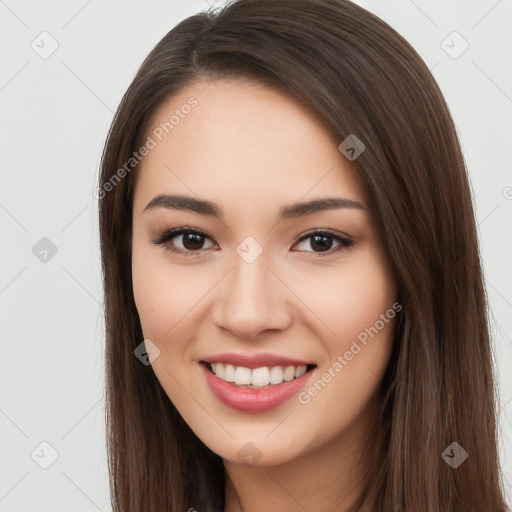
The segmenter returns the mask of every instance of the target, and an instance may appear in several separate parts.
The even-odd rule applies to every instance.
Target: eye
[[[299,249],[307,252],[314,252],[318,256],[322,256],[334,253],[349,247],[353,246],[353,241],[334,232],[323,230],[324,231],[317,230],[317,231],[304,235],[299,241],[297,245],[303,244],[303,246],[309,246],[313,251],[308,251],[307,248]],[[338,244],[334,250],[331,250],[334,244]]]
[[[199,230],[188,228],[181,228],[165,231],[152,241],[154,244],[163,246],[165,250],[175,253],[181,254],[185,256],[194,256],[204,250],[212,248],[214,244],[212,242],[208,247],[203,247],[206,240],[211,240],[205,233]],[[176,243],[172,242],[175,240],[177,241]]]
[[[193,256],[199,256],[201,252],[209,249],[218,250],[218,246],[203,232],[199,230],[191,228],[179,228],[165,231],[151,241],[157,245],[162,245],[165,250],[188,257]],[[327,230],[319,230],[303,235],[295,245],[304,244],[298,251],[311,252],[320,257],[340,251],[353,245],[353,241],[348,238]],[[204,245],[207,240],[211,243],[205,247]],[[308,246],[313,250],[308,250]]]

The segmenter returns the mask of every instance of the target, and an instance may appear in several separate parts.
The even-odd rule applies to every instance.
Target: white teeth
[[[273,367],[270,371],[270,384],[280,384],[283,380],[283,371],[281,367],[279,366],[275,366],[277,367]]]
[[[237,367],[235,371],[235,380],[234,382],[238,385],[247,385],[251,384],[251,371],[249,368],[241,367]],[[220,376],[218,377],[222,378],[224,377]]]
[[[283,373],[283,377],[285,381],[290,381],[294,379],[295,375],[295,367],[291,366],[288,366]]]
[[[220,378],[224,379],[225,377],[225,373],[224,364],[220,363],[217,363],[216,365],[216,369],[214,370],[216,374]]]
[[[228,382],[234,382],[235,380],[235,368],[234,366],[230,364],[226,364],[225,366],[225,370],[224,379]]]
[[[270,373],[268,367],[261,367],[252,370],[251,383],[257,386],[265,386],[269,384],[270,378]]]
[[[306,371],[306,366],[300,366],[296,368],[295,373],[295,378],[297,378],[303,375]]]
[[[306,365],[300,366],[290,366],[284,367],[280,366],[270,367],[260,367],[252,370],[245,367],[236,367],[230,364],[216,363],[211,363],[212,371],[220,378],[228,382],[234,383],[241,386],[262,387],[279,384],[285,381],[290,381],[303,375],[307,369]]]

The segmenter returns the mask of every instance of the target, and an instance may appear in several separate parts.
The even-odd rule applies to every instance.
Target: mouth
[[[303,362],[298,366],[293,366],[290,359],[285,365],[259,366],[252,368],[241,366],[236,366],[230,363],[202,361],[198,362],[206,383],[215,397],[223,404],[233,409],[247,413],[262,413],[273,409],[288,401],[309,383],[317,371],[317,364],[303,364]],[[256,366],[254,360],[247,364]]]
[[[207,371],[226,383],[236,388],[255,389],[255,390],[273,388],[298,379],[317,368],[317,364],[297,365],[281,365],[263,366],[256,368],[250,368],[242,366],[237,366],[228,363],[216,362],[200,361],[200,363]]]

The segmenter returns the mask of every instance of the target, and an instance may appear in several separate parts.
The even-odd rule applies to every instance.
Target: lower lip
[[[261,412],[269,410],[280,405],[288,400],[303,388],[307,380],[315,370],[317,368],[312,369],[301,376],[290,381],[286,381],[268,388],[256,389],[241,387],[236,386],[221,379],[208,369],[206,363],[200,363],[203,373],[210,388],[220,401],[226,405],[234,409],[247,412]]]

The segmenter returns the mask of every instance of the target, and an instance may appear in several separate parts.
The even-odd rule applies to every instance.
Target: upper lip
[[[231,353],[225,353],[208,356],[201,360],[210,363],[225,363],[248,368],[253,369],[266,366],[270,367],[277,366],[307,366],[315,363],[302,360],[295,359],[270,353],[261,353],[252,355]]]

